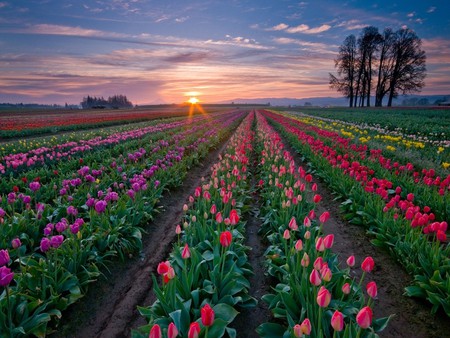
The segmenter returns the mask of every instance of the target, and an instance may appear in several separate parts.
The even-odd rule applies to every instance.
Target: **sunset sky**
[[[0,0],[0,102],[68,103],[77,105],[86,94],[106,97],[124,93],[135,104],[180,103],[195,95],[203,102],[231,101],[237,98],[256,98],[281,97],[300,98],[329,96],[340,97],[338,93],[328,87],[328,72],[334,72],[334,62],[339,46],[349,34],[359,35],[363,27],[373,25],[382,31],[386,26],[396,30],[402,27],[412,28],[422,40],[427,56],[427,71],[426,86],[421,94],[450,94],[450,4],[448,0],[410,1],[403,0],[353,1],[227,0],[184,1],[180,0],[112,0],[108,1],[78,0]]]

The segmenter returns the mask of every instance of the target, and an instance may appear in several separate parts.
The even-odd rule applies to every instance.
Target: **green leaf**
[[[215,316],[216,318],[220,318],[227,322],[227,323],[231,323],[239,312],[236,309],[229,305],[224,303],[219,303],[213,307],[214,313],[215,311]]]
[[[256,330],[260,337],[265,338],[278,338],[283,336],[286,330],[287,329],[279,324],[273,323],[262,323]]]
[[[210,326],[208,330],[208,337],[221,337],[224,335],[226,326],[227,326],[227,322],[224,320],[220,318],[215,318],[213,325]]]
[[[373,321],[372,326],[375,332],[380,332],[384,330],[387,326],[387,325],[390,320],[394,315],[390,315],[392,316],[380,318]]]

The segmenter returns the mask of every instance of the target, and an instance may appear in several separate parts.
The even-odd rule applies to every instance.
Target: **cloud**
[[[318,53],[335,54],[338,47],[339,46],[324,43],[312,42],[295,39],[281,37],[283,38],[275,38],[273,41],[279,44],[292,44],[300,46],[305,48],[305,50]]]
[[[8,6],[8,3],[6,2],[0,2],[0,9]]]
[[[433,13],[436,9],[437,8],[433,6],[431,7],[427,10],[427,13]]]
[[[407,17],[410,18],[414,17],[416,13],[415,12],[411,12],[407,14]]]
[[[305,24],[301,24],[297,26],[291,27],[286,24],[282,23],[279,24],[268,29],[266,30],[271,31],[284,31],[288,33],[294,34],[295,33],[312,34],[316,34],[327,31],[332,27],[328,24],[324,24],[320,26],[312,28]]]
[[[266,30],[271,31],[279,31],[287,29],[289,26],[287,24],[281,23],[268,29]]]
[[[91,29],[82,28],[78,26],[68,26],[49,24],[38,24],[25,29],[19,30],[21,32],[26,33],[48,35],[61,35],[68,36],[91,37],[100,37],[119,38],[123,38],[128,36],[128,35],[121,33],[110,32]]]
[[[185,16],[185,17],[176,18],[175,21],[175,22],[180,23],[182,23],[189,19],[189,16]]]
[[[347,30],[360,30],[370,25],[361,23],[359,22],[361,21],[357,20],[353,19],[353,20],[344,21],[336,25],[336,27],[343,27]]]

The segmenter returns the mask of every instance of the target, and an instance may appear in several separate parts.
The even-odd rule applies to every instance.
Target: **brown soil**
[[[175,226],[181,218],[183,205],[187,200],[194,187],[200,184],[201,177],[209,177],[211,164],[217,162],[217,156],[225,149],[225,143],[221,148],[211,152],[201,165],[192,169],[181,187],[164,196],[160,203],[161,212],[146,229],[142,254],[124,263],[115,264],[105,278],[91,286],[85,298],[73,306],[64,315],[58,331],[51,337],[131,337],[131,330],[146,324],[145,320],[138,313],[137,306],[148,306],[154,302],[151,275],[156,272],[157,263],[168,258],[175,236]],[[430,314],[431,307],[424,301],[408,298],[403,295],[405,287],[411,284],[412,278],[404,270],[388,253],[374,247],[366,236],[363,228],[346,223],[339,215],[339,202],[334,201],[333,196],[323,183],[316,181],[323,199],[318,208],[318,215],[327,210],[332,214],[324,229],[325,233],[333,233],[335,237],[334,249],[339,255],[343,264],[349,255],[355,255],[359,264],[368,254],[374,258],[376,266],[372,274],[366,276],[366,281],[374,280],[378,286],[378,298],[374,310],[376,318],[395,314],[385,331],[380,333],[380,337],[446,337],[450,331],[450,322],[443,312],[434,316]],[[237,337],[257,337],[255,330],[260,324],[269,320],[271,316],[265,303],[261,301],[261,296],[270,291],[271,281],[264,273],[263,262],[266,245],[257,233],[260,223],[258,216],[258,200],[254,197],[251,211],[247,216],[247,245],[252,248],[248,254],[250,263],[254,270],[254,276],[250,278],[251,295],[258,300],[258,306],[251,309],[239,309],[240,313],[232,325],[238,332]],[[296,154],[291,148],[287,147],[291,153]],[[305,165],[298,161],[297,165]],[[359,269],[354,270],[358,274]]]

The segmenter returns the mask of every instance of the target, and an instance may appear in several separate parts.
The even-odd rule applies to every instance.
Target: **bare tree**
[[[389,92],[390,79],[391,79],[394,66],[393,47],[394,46],[395,34],[391,28],[386,28],[383,33],[381,41],[379,47],[379,56],[377,81],[375,99],[375,106],[381,107],[384,96]]]
[[[395,34],[395,39],[393,45],[393,51],[394,65],[392,75],[390,79],[388,106],[392,106],[392,100],[400,93],[405,94],[421,90],[424,85],[424,79],[426,75],[426,57],[425,52],[421,48],[421,40],[414,31],[406,28],[398,30]]]
[[[340,47],[338,56],[335,60],[335,67],[337,70],[338,77],[337,77],[330,73],[330,87],[342,93],[345,97],[349,98],[349,106],[353,107],[354,102],[355,76],[356,56],[357,52],[356,45],[356,39],[354,35],[350,35],[345,39],[343,43]],[[355,103],[356,106],[356,100]]]

